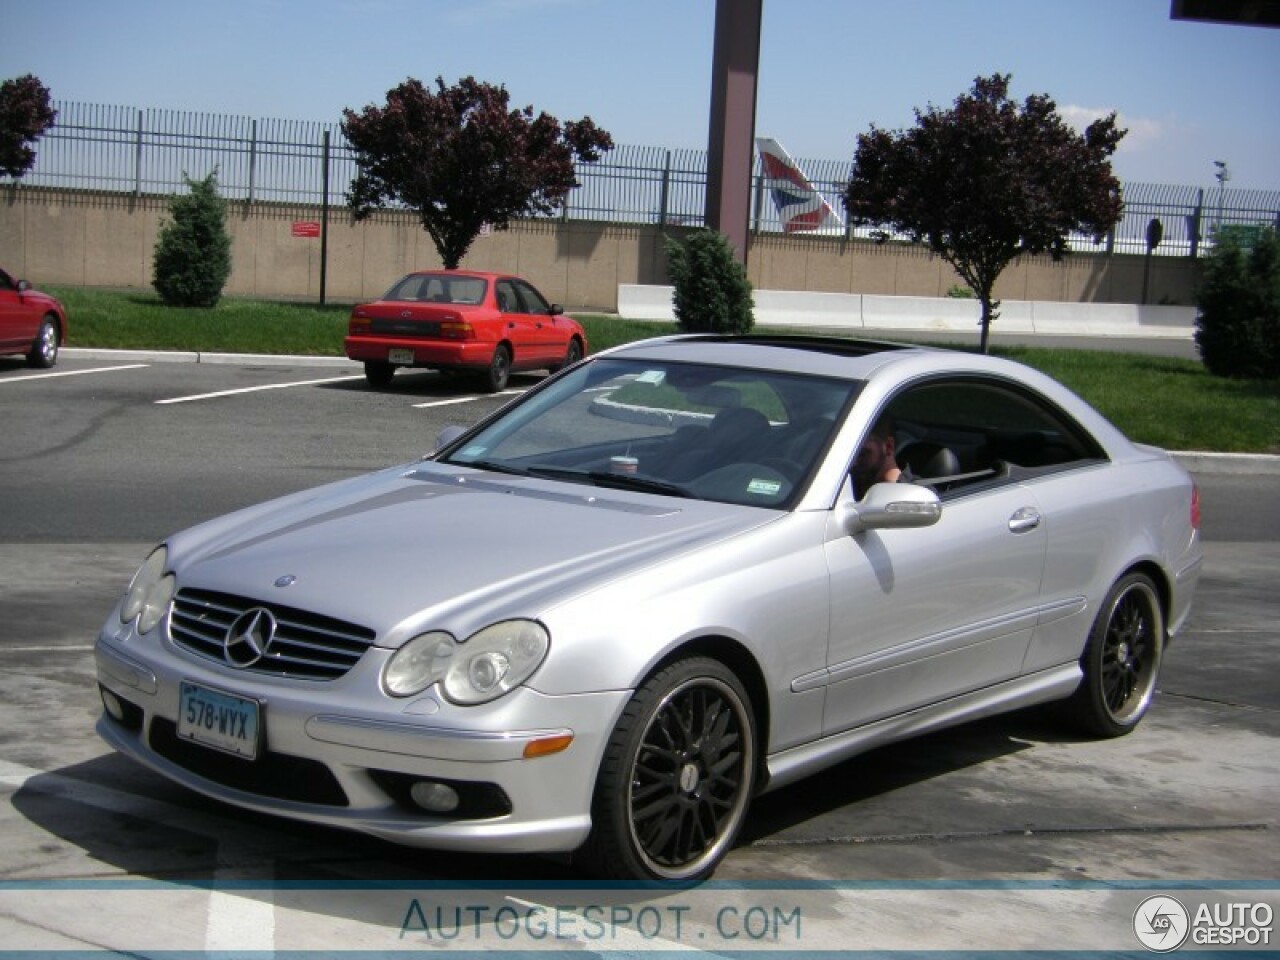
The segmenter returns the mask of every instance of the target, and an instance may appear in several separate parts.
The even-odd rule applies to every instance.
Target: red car
[[[367,381],[375,387],[389,384],[397,367],[416,367],[481,373],[486,388],[495,392],[505,388],[511,371],[547,369],[553,372],[582,358],[588,349],[585,334],[578,321],[563,314],[561,305],[549,303],[529,282],[511,275],[453,270],[416,272],[402,278],[379,300],[354,306],[344,344],[347,357],[363,362]]]
[[[0,269],[0,354],[25,354],[33,367],[51,368],[56,362],[60,345],[65,341],[68,329],[66,311],[58,299],[34,289],[24,280],[16,280],[6,272]]]

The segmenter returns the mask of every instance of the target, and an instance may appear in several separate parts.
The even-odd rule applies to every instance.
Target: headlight
[[[402,646],[388,661],[383,672],[383,688],[392,696],[403,697],[417,694],[436,682],[443,676],[455,647],[454,639],[449,633],[435,631],[415,637]]]
[[[130,584],[121,608],[121,621],[127,623],[138,618],[138,633],[147,633],[156,626],[163,617],[174,595],[175,581],[172,575],[164,575],[167,562],[167,550],[163,546],[154,550],[135,575]]]
[[[443,679],[443,692],[448,699],[459,704],[477,704],[496,699],[525,681],[543,661],[549,647],[549,634],[539,623],[526,620],[513,620],[496,623],[474,635],[458,648]]]
[[[413,638],[392,655],[383,671],[383,687],[389,695],[400,697],[416,695],[439,681],[445,696],[454,703],[465,705],[479,704],[498,698],[524,682],[542,662],[549,647],[549,635],[541,625],[527,619],[499,622],[482,630],[460,644],[448,633],[435,631]]]

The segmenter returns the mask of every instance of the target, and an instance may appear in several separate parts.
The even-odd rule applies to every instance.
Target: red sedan
[[[414,272],[401,279],[379,300],[354,307],[344,344],[347,357],[363,362],[367,381],[375,387],[389,384],[397,367],[418,367],[481,373],[486,388],[494,392],[504,389],[512,371],[547,369],[553,371],[581,360],[587,349],[585,333],[577,321],[563,314],[561,305],[549,303],[532,285],[517,276],[457,270]]]
[[[57,299],[34,289],[24,280],[16,280],[6,272],[0,269],[0,354],[25,354],[32,366],[47,368],[55,364],[60,346],[67,337],[67,318],[65,309]]]

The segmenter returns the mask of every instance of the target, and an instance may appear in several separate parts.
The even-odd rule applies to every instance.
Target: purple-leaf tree
[[[992,298],[1001,271],[1018,256],[1048,254],[1056,260],[1066,255],[1068,234],[1079,231],[1100,239],[1119,221],[1123,207],[1119,182],[1112,173],[1109,159],[1126,131],[1117,128],[1115,113],[1095,121],[1081,134],[1067,126],[1048,95],[1032,95],[1020,105],[1008,97],[1009,74],[977,78],[971,91],[957,98],[950,109],[917,110],[915,127],[893,133],[875,128],[858,136],[852,175],[843,198],[852,223],[868,225],[927,244],[932,251],[951,265],[981,302],[981,350],[987,353],[991,322],[998,317],[999,301]]]
[[[358,220],[393,202],[415,209],[447,269],[456,269],[485,223],[502,230],[516,217],[552,213],[561,208],[570,190],[577,186],[574,161],[594,161],[613,146],[612,138],[588,117],[563,123],[545,112],[535,114],[532,107],[511,109],[507,89],[467,77],[450,87],[437,77],[435,92],[412,77],[388,92],[385,106],[368,105],[360,113],[344,109],[343,132],[354,150],[358,173],[351,185],[347,202]]]
[[[32,146],[55,121],[58,112],[51,107],[49,90],[34,76],[30,74],[0,83],[0,173],[16,179],[21,178],[32,166],[36,159],[36,153]]]

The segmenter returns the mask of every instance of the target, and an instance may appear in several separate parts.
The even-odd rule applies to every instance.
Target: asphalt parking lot
[[[1280,906],[1280,825],[1275,800],[1280,783],[1280,603],[1274,588],[1280,561],[1280,476],[1244,465],[1196,462],[1204,500],[1205,570],[1190,628],[1169,651],[1156,706],[1135,735],[1102,743],[1065,733],[1050,710],[1027,711],[882,749],[757,801],[742,841],[709,885],[689,892],[602,889],[588,884],[566,863],[547,859],[441,855],[238,812],[188,794],[108,751],[92,732],[98,709],[90,650],[97,627],[152,544],[173,530],[239,506],[420,456],[446,424],[474,422],[509,398],[476,394],[465,379],[400,374],[389,391],[368,390],[357,368],[266,363],[159,363],[145,358],[65,356],[51,375],[0,361],[0,790],[0,940],[7,950],[221,951],[486,949],[665,950],[1009,950],[1142,951],[1133,925],[1148,897],[1172,895],[1194,916],[1200,903]],[[538,381],[513,377],[513,392]]]

